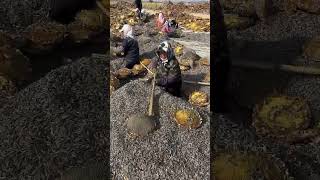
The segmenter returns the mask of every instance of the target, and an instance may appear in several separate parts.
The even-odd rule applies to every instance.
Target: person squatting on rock
[[[139,18],[140,20],[141,18],[142,5],[142,1],[140,0],[135,0],[136,11]]]
[[[123,37],[122,46],[121,46],[118,48],[114,49],[114,50],[117,55],[121,54],[125,56],[124,57],[126,62],[126,68],[131,69],[134,65],[139,63],[139,46],[137,40],[134,38],[133,33],[133,29],[131,25],[125,24],[121,30],[119,31],[122,32],[123,32]]]
[[[169,37],[174,36],[176,32],[176,31],[178,28],[178,23],[174,20],[166,20],[166,18],[165,18],[163,13],[161,12],[160,12],[156,21],[156,25],[159,30],[163,33]]]
[[[171,45],[168,41],[163,41],[158,47],[156,51],[157,59],[153,61],[152,62],[148,67],[151,71],[156,72],[156,84],[161,87],[162,87],[168,92],[175,96],[181,96],[181,92],[182,80],[181,72],[179,64],[174,54],[174,51]],[[149,73],[145,79],[141,79],[144,81],[148,81],[152,79],[152,75]]]

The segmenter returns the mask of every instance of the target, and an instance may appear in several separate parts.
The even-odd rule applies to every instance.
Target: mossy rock
[[[320,62],[320,36],[318,36],[314,38],[304,44],[303,49],[303,56],[312,60]]]
[[[19,50],[5,46],[6,47],[0,47],[0,76],[3,76],[8,78],[14,82],[14,83],[18,84],[21,82],[27,81],[31,79],[31,66],[27,57],[22,54]]]
[[[177,110],[174,115],[174,118],[177,124],[182,127],[190,129],[195,129],[200,127],[202,123],[202,119],[198,112],[196,110],[192,109],[179,109],[181,110]]]
[[[294,1],[294,2],[297,8],[305,11],[311,13],[320,14],[320,0],[298,0]]]
[[[110,78],[110,93],[114,92],[118,87],[119,89],[120,84],[119,80],[113,75],[111,73]]]
[[[192,68],[194,67],[196,61],[200,60],[202,58],[197,54],[195,54],[197,53],[191,50],[188,50],[184,49],[184,51],[183,55],[179,58],[178,59],[179,64],[184,66],[188,66]]]
[[[251,180],[256,179],[273,180],[277,179],[278,180],[293,180],[289,175],[284,163],[280,160],[268,154],[259,153],[251,152],[231,152],[229,153],[219,153],[216,157],[213,162],[213,176],[215,180]]]
[[[224,22],[226,26],[227,30],[236,29],[242,30],[247,28],[253,25],[254,23],[255,22],[251,19],[247,17],[241,17],[237,15],[230,14],[226,14],[224,17]]]
[[[28,27],[23,33],[23,37],[28,41],[26,47],[23,49],[29,53],[38,54],[46,53],[50,51],[55,47],[62,43],[64,39],[66,31],[66,27],[64,25],[51,22],[50,23],[42,24],[34,24]]]
[[[275,137],[279,139],[286,138],[292,134],[298,131],[304,130],[308,127],[310,123],[311,115],[309,107],[307,103],[303,98],[297,97],[292,97],[286,96],[277,95],[268,97],[260,104],[256,105],[253,114],[253,125],[255,128],[258,135]]]
[[[232,10],[232,12],[240,15],[241,16],[247,17],[254,16],[256,15],[255,2],[255,0],[243,0],[245,1],[237,0],[223,0],[222,3],[222,4],[226,10]]]
[[[130,77],[132,74],[132,70],[127,68],[122,68],[118,70],[117,69],[116,76],[117,74],[117,78],[121,79],[125,79]]]
[[[75,18],[75,23],[77,23],[81,25],[84,29],[95,31],[100,31],[107,28],[108,23],[106,18],[104,14],[98,9],[93,9],[95,10],[83,10],[78,13]]]
[[[199,61],[200,65],[206,66],[210,66],[210,62],[209,62],[208,58],[201,58]]]
[[[14,95],[17,91],[17,89],[12,81],[3,76],[0,76],[0,96],[5,97],[9,97]]]

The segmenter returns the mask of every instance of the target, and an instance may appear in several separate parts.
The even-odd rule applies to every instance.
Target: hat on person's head
[[[156,51],[156,55],[160,58],[162,63],[166,64],[167,63],[171,60],[173,59],[174,55],[174,53],[170,43],[167,41],[163,41],[158,47]]]
[[[120,31],[118,32],[123,33],[124,37],[129,37],[133,38],[133,29],[131,25],[127,24],[125,24],[120,30]]]

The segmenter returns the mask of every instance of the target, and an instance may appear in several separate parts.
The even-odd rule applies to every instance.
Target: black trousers
[[[181,90],[182,82],[177,82],[176,84],[166,87],[165,90],[174,96],[179,97],[181,97]]]
[[[140,12],[139,13],[141,12],[142,8],[142,1],[140,0],[135,0],[136,9],[137,8],[138,8]]]

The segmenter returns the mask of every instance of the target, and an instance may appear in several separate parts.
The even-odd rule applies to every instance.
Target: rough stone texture
[[[48,0],[14,0],[16,1],[8,0],[1,0],[0,3],[0,29],[4,29],[8,31],[20,31],[22,30],[29,25],[36,22],[41,21],[48,21],[49,4]]]
[[[108,115],[107,96],[109,88],[106,83],[107,59],[87,58],[83,58],[72,64],[54,70],[38,81],[30,85],[21,91],[2,108],[0,110],[0,158],[2,162],[0,166],[0,177],[7,179],[51,179],[73,166],[81,166],[90,161],[96,162],[102,160],[107,164],[109,136],[107,120]]]
[[[312,178],[319,177],[320,173],[319,169],[320,157],[319,158],[320,149],[318,145],[306,144],[291,145],[283,144],[276,143],[271,140],[263,138],[262,140],[255,136],[254,129],[250,127],[239,124],[232,121],[228,115],[218,115],[214,114],[212,119],[215,125],[214,139],[214,143],[212,151],[214,158],[219,152],[238,151],[248,151],[269,153],[285,163],[290,175],[291,176],[297,179],[301,179],[312,180]]]
[[[199,129],[191,130],[184,129],[177,126],[172,116],[175,111],[180,108],[189,108],[193,107],[189,103],[182,99],[174,97],[156,87],[155,94],[155,113],[159,118],[160,128],[152,134],[144,138],[138,139],[133,139],[128,135],[126,127],[126,119],[132,114],[147,112],[147,99],[151,86],[142,82],[134,81],[125,85],[116,91],[111,96],[110,102],[111,146],[111,166],[113,175],[115,179],[129,178],[130,179],[209,179],[209,157],[210,153],[209,144],[209,119],[208,114],[199,110],[205,123]]]
[[[308,102],[310,106],[312,111],[315,112],[317,111],[320,112],[320,90],[319,92],[320,86],[320,78],[318,77],[305,77],[300,76],[296,77],[291,80],[290,81],[287,86],[287,92],[289,95],[296,96],[300,96],[306,99]]]
[[[302,12],[298,12],[290,16],[284,13],[280,13],[275,16],[270,17],[270,24],[266,24],[261,22],[259,22],[254,26],[245,30],[241,31],[229,31],[230,36],[236,37],[241,39],[245,39],[255,41],[276,41],[288,39],[304,39],[312,37],[320,34],[320,16],[306,13]]]

